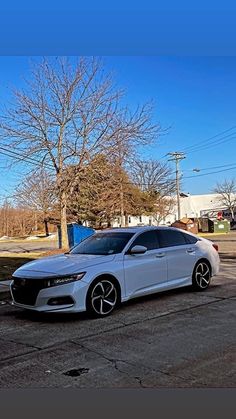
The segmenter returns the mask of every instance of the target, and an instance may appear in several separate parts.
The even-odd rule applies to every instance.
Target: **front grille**
[[[15,301],[21,304],[27,305],[34,306],[38,295],[40,290],[47,287],[47,284],[45,279],[36,279],[14,278],[14,280],[13,284],[11,288],[13,296]]]

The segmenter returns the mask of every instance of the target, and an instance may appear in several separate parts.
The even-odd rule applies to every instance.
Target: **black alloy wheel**
[[[89,313],[96,317],[104,317],[110,314],[115,309],[118,304],[119,300],[119,294],[117,286],[112,280],[108,279],[102,279],[94,282],[90,288],[88,293],[87,300],[87,309]]]
[[[202,291],[206,289],[210,285],[211,277],[211,272],[210,267],[208,263],[204,261],[200,261],[195,267],[193,274],[192,280],[193,286],[195,290]]]

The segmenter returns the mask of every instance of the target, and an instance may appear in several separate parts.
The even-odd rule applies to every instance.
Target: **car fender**
[[[104,275],[109,275],[113,277],[119,282],[121,290],[121,298],[122,300],[125,295],[125,288],[124,269],[123,264],[120,260],[120,262],[116,268],[115,270],[115,263],[110,266],[106,266],[106,269],[96,269],[99,267],[95,266],[94,266],[89,269],[88,270],[83,278],[83,282],[85,282],[90,285],[96,278],[101,276]]]

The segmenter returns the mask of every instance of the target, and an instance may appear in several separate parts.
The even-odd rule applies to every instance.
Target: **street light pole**
[[[176,175],[176,188],[177,202],[178,220],[181,218],[181,214],[180,199],[179,180],[179,161],[185,159],[184,153],[180,152],[172,152],[167,154],[173,158],[169,159],[169,161],[175,161],[176,169],[175,173]]]

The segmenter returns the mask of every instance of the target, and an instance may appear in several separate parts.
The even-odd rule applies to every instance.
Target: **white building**
[[[215,194],[189,195],[191,194],[181,194],[180,201],[180,205],[181,217],[193,218],[197,218],[209,212],[214,211],[218,211],[227,210],[222,205],[219,199],[219,195]],[[143,215],[138,216],[128,216],[128,226],[149,225],[158,225],[154,217]],[[166,216],[162,223],[168,225],[172,223],[177,220],[177,204],[170,215]],[[120,224],[120,220],[118,219],[113,223],[113,227],[118,227]],[[236,213],[235,218],[236,220]]]
[[[186,195],[182,194],[180,198],[180,203],[181,217],[194,218],[200,217],[205,213],[215,210],[215,211],[219,210],[219,211],[224,209],[219,199],[219,195],[215,194],[190,195]],[[173,217],[177,217],[177,207],[176,212]],[[172,217],[172,222],[175,221]]]

